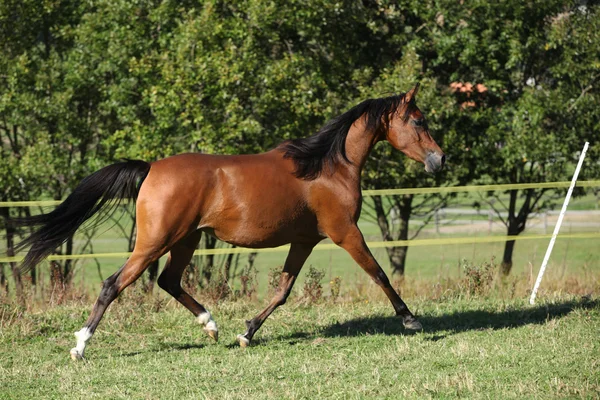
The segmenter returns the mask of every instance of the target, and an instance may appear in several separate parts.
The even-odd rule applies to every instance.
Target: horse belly
[[[316,217],[304,205],[298,204],[291,207],[275,207],[271,204],[259,204],[240,204],[233,209],[225,211],[212,221],[206,224],[209,229],[204,229],[219,239],[231,244],[241,247],[258,248],[275,247],[294,242],[314,242],[320,239],[317,227]]]

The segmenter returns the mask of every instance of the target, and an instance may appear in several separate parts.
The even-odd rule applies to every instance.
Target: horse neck
[[[360,180],[360,176],[369,154],[373,147],[380,139],[376,132],[368,131],[366,129],[365,119],[361,117],[352,125],[348,132],[345,143],[346,155],[352,164],[346,166],[353,176]]]

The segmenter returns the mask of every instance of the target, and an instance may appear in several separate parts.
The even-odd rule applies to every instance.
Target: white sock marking
[[[216,323],[214,320],[210,320],[205,326],[205,329],[215,331],[219,330],[218,329]]]
[[[88,328],[84,327],[79,331],[74,334],[77,339],[76,347],[71,350],[71,354],[76,353],[78,356],[83,357],[86,344],[91,338],[92,334]]]
[[[198,315],[197,319],[198,323],[204,325],[205,329],[214,331],[218,331],[218,329],[216,323],[212,318],[211,314],[207,311],[206,312],[199,315]]]

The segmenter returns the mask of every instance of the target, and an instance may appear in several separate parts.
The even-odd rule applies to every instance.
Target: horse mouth
[[[427,156],[424,161],[425,171],[429,173],[434,173],[438,172],[443,169],[444,164],[446,158],[444,154],[440,154],[435,152],[430,152]]]

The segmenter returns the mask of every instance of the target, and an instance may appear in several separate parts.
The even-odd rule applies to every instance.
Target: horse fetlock
[[[87,342],[90,340],[93,334],[89,327],[84,327],[79,331],[74,333],[74,335],[77,339],[76,347],[70,350],[70,355],[73,360],[80,360],[84,358],[84,353]]]
[[[240,347],[245,348],[249,346],[250,344],[250,339],[248,339],[245,335],[241,334],[238,334],[237,336],[237,340],[240,346]]]
[[[77,348],[72,348],[70,351],[70,356],[72,360],[76,361],[84,359],[84,355],[82,351],[81,353]]]
[[[211,314],[207,311],[197,316],[197,321],[204,326],[203,330],[213,339],[218,342],[218,328],[216,322],[212,318]]]
[[[405,328],[405,329],[414,330],[421,330],[423,329],[422,324],[412,315],[410,315],[403,318],[403,324]]]

